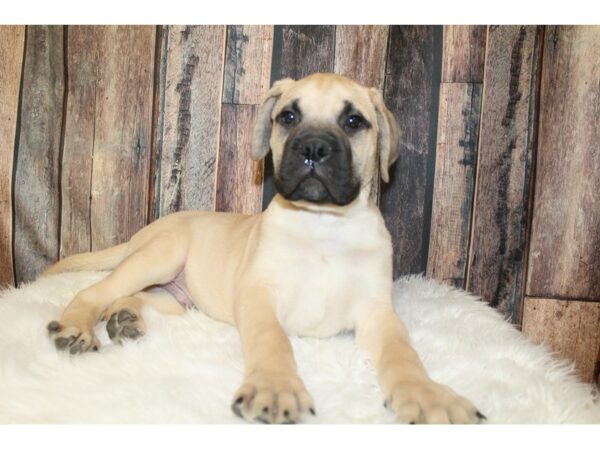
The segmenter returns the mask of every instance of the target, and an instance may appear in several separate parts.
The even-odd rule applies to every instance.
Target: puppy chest
[[[313,254],[298,258],[291,258],[281,265],[279,271],[282,276],[278,280],[276,290],[276,308],[279,319],[287,334],[322,337],[332,335],[353,327],[353,308],[358,298],[364,295],[365,281],[359,269],[360,264],[350,264],[343,258],[336,258],[320,254]]]

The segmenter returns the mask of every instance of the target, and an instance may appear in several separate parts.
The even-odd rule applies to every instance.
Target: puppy
[[[146,332],[141,312],[144,303],[167,313],[183,313],[187,307],[196,307],[217,320],[233,324],[238,328],[245,362],[245,377],[232,402],[233,412],[246,419],[269,423],[294,423],[307,413],[315,413],[313,401],[298,375],[288,335],[327,337],[345,330],[355,330],[357,343],[369,352],[388,405],[404,423],[475,423],[484,418],[469,401],[430,379],[410,343],[408,333],[392,307],[392,243],[379,210],[370,199],[371,186],[378,175],[387,183],[389,167],[399,155],[400,130],[392,113],[385,107],[381,93],[334,74],[314,74],[298,81],[286,79],[274,83],[259,110],[251,158],[259,161],[272,151],[277,194],[264,212],[253,216],[227,213],[181,212],[163,217],[139,231],[126,243],[101,251],[68,257],[48,269],[45,274],[76,270],[112,270],[106,278],[77,294],[60,318],[47,326],[56,347],[74,354],[100,348],[92,330],[99,319],[107,320],[108,335],[116,342],[141,336]]]

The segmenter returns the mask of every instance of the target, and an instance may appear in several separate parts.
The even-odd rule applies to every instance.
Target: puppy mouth
[[[293,201],[298,200],[305,200],[317,203],[332,203],[339,204],[340,202],[336,201],[335,197],[331,192],[326,181],[322,176],[318,174],[314,166],[307,166],[303,173],[298,175],[296,183],[285,183],[285,185],[276,180],[276,184],[279,192],[286,198]]]

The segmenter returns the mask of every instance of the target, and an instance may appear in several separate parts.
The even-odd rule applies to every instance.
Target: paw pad
[[[109,336],[112,341],[121,344],[124,339],[137,339],[144,335],[143,326],[138,316],[129,310],[123,309],[123,310],[113,313],[110,317],[107,323],[106,328]]]

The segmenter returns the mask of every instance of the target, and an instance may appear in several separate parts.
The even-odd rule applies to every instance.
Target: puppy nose
[[[330,144],[326,140],[316,137],[307,138],[300,144],[300,152],[302,157],[304,158],[305,164],[310,165],[323,161],[331,154],[332,149]]]

